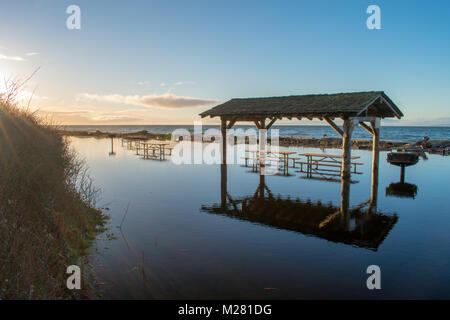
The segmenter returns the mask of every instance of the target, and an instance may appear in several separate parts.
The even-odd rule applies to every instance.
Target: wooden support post
[[[259,150],[262,151],[265,150],[265,144],[267,136],[267,130],[265,124],[265,119],[264,119],[260,121],[259,135]],[[264,156],[264,154],[261,154],[261,151],[260,153],[260,156]]]
[[[264,118],[260,120],[254,120],[254,122],[258,130],[259,135],[258,140],[259,138],[258,144],[259,154],[259,158],[264,158],[265,154],[264,152],[265,148],[265,144],[267,131],[265,125],[265,118]],[[263,162],[264,161],[259,160],[259,169],[260,173],[262,172]]]
[[[227,160],[226,152],[227,146],[226,136],[227,126],[226,119],[222,118],[221,119],[221,134],[222,138],[221,141],[222,145],[221,162],[222,164],[226,164]]]
[[[342,144],[343,152],[342,160],[341,175],[342,178],[350,178],[351,166],[351,138],[353,127],[353,121],[348,119],[344,119],[343,126],[343,140]]]
[[[373,135],[373,140],[372,171],[372,181],[371,186],[372,184],[371,193],[371,207],[377,208],[376,207],[378,188],[379,164],[379,155],[380,149],[379,145],[380,135],[380,118],[370,122]]]

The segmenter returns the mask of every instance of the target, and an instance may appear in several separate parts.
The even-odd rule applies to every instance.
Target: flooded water
[[[93,265],[99,279],[104,298],[195,299],[235,298],[240,299],[274,299],[347,298],[380,299],[450,298],[450,208],[449,204],[450,158],[437,155],[428,155],[428,159],[406,169],[406,182],[412,185],[412,189],[399,191],[390,185],[400,180],[400,168],[386,163],[386,152],[381,152],[378,188],[371,188],[371,151],[351,150],[362,164],[358,169],[362,174],[352,175],[353,184],[346,185],[336,182],[309,179],[291,169],[292,176],[261,176],[248,168],[230,164],[225,171],[218,165],[176,165],[169,161],[144,160],[133,150],[128,150],[115,140],[114,155],[110,155],[110,139],[71,138],[73,146],[86,159],[95,182],[103,191],[99,206],[110,208],[106,212],[111,216],[108,233],[113,233],[115,240],[103,233],[93,250]],[[381,290],[367,290],[368,265],[378,265],[381,270]],[[320,149],[288,148],[292,151],[322,153]],[[350,209],[344,215],[340,210],[347,202]],[[341,150],[331,149],[325,153],[340,154]]]

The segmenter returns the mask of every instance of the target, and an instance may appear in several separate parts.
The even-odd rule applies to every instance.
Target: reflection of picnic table
[[[160,151],[160,155],[164,156],[165,154],[165,149],[168,144],[169,146],[169,143],[152,143],[152,145],[157,146],[158,146]]]
[[[172,148],[168,147],[169,143],[168,143],[147,142],[139,144],[143,146],[144,159],[145,158],[149,158],[149,151],[151,151],[152,157],[156,157],[157,156],[156,151],[160,151],[159,152],[158,154],[161,159],[164,159],[165,155],[165,151],[168,150],[170,156]]]
[[[299,164],[299,172],[305,172],[303,169],[303,165],[306,165],[306,169],[307,177],[311,178],[313,174],[317,174],[329,176],[340,176],[340,169],[342,165],[342,155],[317,154],[313,153],[299,153],[300,156],[306,156],[306,162],[302,161],[294,161],[294,165]],[[357,166],[364,164],[357,162],[350,162],[353,167],[353,173],[361,174],[357,171]],[[361,158],[358,156],[352,156],[350,160]]]

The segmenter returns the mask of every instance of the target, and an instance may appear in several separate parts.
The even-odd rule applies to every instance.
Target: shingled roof
[[[240,120],[251,120],[257,117],[271,117],[280,119],[284,117],[308,117],[312,118],[329,117],[356,117],[354,116],[369,117],[390,118],[394,117],[401,118],[403,114],[387,95],[382,91],[371,91],[369,92],[362,92],[327,94],[298,95],[279,97],[247,98],[232,99],[200,114],[201,117],[213,117],[234,118]]]

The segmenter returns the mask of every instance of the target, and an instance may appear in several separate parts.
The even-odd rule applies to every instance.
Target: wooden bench
[[[170,155],[171,156],[173,148],[174,147],[164,147],[166,148],[164,149],[169,151],[168,155]]]
[[[311,165],[316,166],[317,170],[319,166],[332,167],[340,167],[342,166],[342,162],[338,161],[326,160],[312,160]],[[363,165],[363,163],[357,162],[350,162],[353,167],[353,173],[361,174],[357,171],[357,165]],[[302,166],[303,168],[303,164],[308,165],[310,164],[307,162],[298,161],[294,161],[294,166],[295,168],[295,164],[300,164],[301,171],[303,171]]]
[[[309,172],[303,171],[303,164],[308,166],[311,165],[307,162],[297,162],[302,166],[298,169],[301,169],[297,172],[307,173],[308,175],[317,174],[324,176],[340,176],[340,170],[335,170],[320,168],[316,166],[316,167],[311,166],[311,170],[307,171]],[[342,166],[336,165],[323,165],[323,166],[340,168]]]
[[[342,166],[342,162],[338,161],[322,160],[323,161],[318,161],[319,165],[322,163],[326,163],[322,165],[325,166],[330,166],[332,165],[327,165],[327,163],[336,164],[337,167],[341,167]],[[353,167],[353,173],[357,173],[357,165],[363,165],[363,163],[357,162],[351,162],[351,164]]]
[[[240,158],[245,160],[244,166],[247,167],[248,167],[248,160],[252,160],[252,166],[258,165],[258,162],[259,158],[257,157],[250,157],[244,156],[246,157],[242,157]]]
[[[337,168],[341,168],[341,165],[337,164],[325,163],[319,161],[311,164],[307,162],[296,162],[296,163],[300,164],[299,172],[306,172],[304,171],[303,170],[303,165],[307,166],[311,165],[311,172],[314,170],[317,174],[320,171],[329,171],[338,173],[341,170],[332,170],[321,168],[322,167]],[[357,172],[356,170],[356,166],[354,166],[354,170],[353,173],[358,174],[362,174],[362,172]]]

